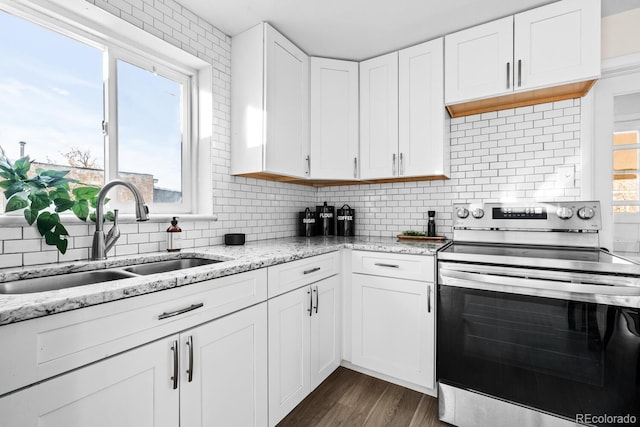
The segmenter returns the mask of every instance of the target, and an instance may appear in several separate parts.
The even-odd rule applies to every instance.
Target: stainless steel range
[[[454,242],[438,253],[438,362],[440,420],[459,426],[514,426],[637,425],[640,421],[640,265],[614,255],[599,247],[598,231],[602,228],[599,202],[555,202],[543,203],[454,205]]]

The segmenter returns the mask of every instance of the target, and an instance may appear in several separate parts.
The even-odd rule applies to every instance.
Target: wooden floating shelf
[[[236,176],[281,182],[311,186],[316,187],[341,186],[350,185],[360,185],[384,183],[420,181],[443,180],[450,179],[444,175],[423,176],[413,177],[401,177],[380,179],[368,180],[323,180],[303,179],[263,172],[257,173],[237,174]]]
[[[596,79],[529,91],[510,94],[487,99],[484,99],[446,106],[449,113],[452,118],[508,109],[538,104],[582,97],[587,94],[596,82]]]

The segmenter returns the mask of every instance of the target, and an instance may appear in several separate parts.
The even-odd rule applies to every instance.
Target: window
[[[0,10],[0,49],[3,59],[0,63],[0,142],[10,158],[15,160],[24,154],[37,161],[36,167],[71,170],[70,175],[84,183],[102,186],[106,181],[118,178],[132,182],[140,189],[152,212],[188,213],[193,211],[193,188],[195,169],[191,167],[192,155],[192,109],[191,95],[194,91],[196,72],[186,67],[167,63],[150,55],[124,49],[121,45],[52,20],[38,19],[40,25]],[[123,187],[112,202],[125,211],[132,212],[132,195]]]
[[[615,213],[635,213],[640,212],[640,195],[638,182],[639,160],[640,141],[638,131],[614,132],[613,139],[613,209]]]

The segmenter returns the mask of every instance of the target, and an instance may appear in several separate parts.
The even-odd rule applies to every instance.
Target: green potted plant
[[[0,148],[0,185],[6,199],[5,212],[23,210],[24,218],[29,225],[35,225],[40,235],[44,237],[46,244],[54,246],[63,254],[67,251],[69,233],[61,222],[60,213],[71,210],[80,220],[87,222],[87,218],[95,222],[95,210],[99,188],[81,183],[78,180],[66,177],[70,170],[47,170],[37,169],[34,173],[30,173],[33,161],[27,155],[11,163],[2,147]],[[106,212],[105,219],[113,221],[113,212]]]

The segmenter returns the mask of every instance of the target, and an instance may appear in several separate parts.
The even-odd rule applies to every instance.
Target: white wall
[[[640,54],[640,8],[636,8],[622,13],[608,16],[602,19],[602,26],[601,30],[602,38],[601,47],[602,59],[607,59],[634,54]]]

